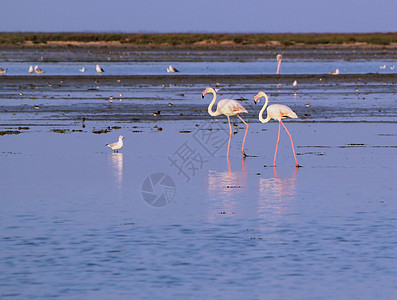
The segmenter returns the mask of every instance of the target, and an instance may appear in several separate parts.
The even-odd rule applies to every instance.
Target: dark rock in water
[[[7,131],[0,131],[0,136],[6,135],[19,134],[22,132],[15,130],[14,131],[10,130],[5,130]]]
[[[97,134],[107,133],[111,130],[105,129],[101,129],[103,130],[93,130],[92,133]]]
[[[66,132],[71,130],[68,129],[54,129],[51,131],[58,133],[66,133]]]

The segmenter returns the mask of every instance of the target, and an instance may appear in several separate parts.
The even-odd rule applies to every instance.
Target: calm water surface
[[[42,131],[2,137],[2,151],[0,155],[2,194],[0,265],[1,269],[0,291],[3,298],[93,298],[106,299],[111,295],[118,298],[199,298],[334,299],[393,299],[397,292],[396,244],[397,206],[395,201],[396,147],[395,124],[335,123],[310,124],[287,122],[287,127],[293,132],[299,160],[304,168],[295,169],[288,139],[285,133],[280,143],[277,169],[263,166],[271,164],[278,124],[269,123],[265,132],[262,124],[251,124],[246,152],[255,156],[242,160],[238,152],[243,130],[233,136],[230,161],[228,165],[223,147],[212,156],[193,139],[195,125],[185,122],[157,122],[164,130],[132,134],[127,127],[112,135],[89,135],[85,133],[61,134]],[[141,197],[144,178],[156,172],[164,172],[174,179],[176,190],[175,198],[165,207],[152,207]],[[185,142],[204,158],[195,174],[185,168],[190,180],[169,162]],[[103,145],[122,133],[126,138],[123,153],[113,154]],[[180,128],[191,129],[191,134],[179,133]]]
[[[202,75],[249,74],[253,75],[266,74],[276,74],[277,64],[274,60],[257,60],[259,61],[215,62],[182,62],[178,61],[170,62],[105,62],[99,63],[104,70],[106,75],[159,75],[166,74],[166,69],[171,64],[181,72],[177,73],[168,73],[171,77],[179,74],[190,75]],[[281,74],[327,74],[331,71],[339,69],[341,74],[365,74],[369,73],[392,74],[397,74],[396,62],[393,60],[387,60],[381,59],[368,61],[364,60],[347,61],[343,60],[310,60],[290,59],[282,62],[281,69]],[[38,65],[44,70],[46,75],[92,75],[97,74],[95,67],[95,63],[57,62],[5,62],[1,64],[2,69],[8,68],[8,75],[29,75],[28,70],[30,65]],[[85,73],[78,70],[85,67]]]

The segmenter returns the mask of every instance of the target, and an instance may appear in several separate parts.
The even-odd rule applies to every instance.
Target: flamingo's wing
[[[217,109],[219,111],[223,114],[228,115],[236,115],[242,113],[247,113],[247,110],[238,102],[234,100],[230,99],[224,99],[219,101]]]
[[[295,112],[291,111],[293,110],[287,106],[283,105],[280,105],[280,113],[283,119],[284,118],[288,118],[286,117],[293,118],[298,118]]]

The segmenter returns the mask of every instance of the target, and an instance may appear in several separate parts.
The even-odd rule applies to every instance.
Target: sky
[[[139,32],[147,33],[178,32],[260,33],[268,33],[357,32],[397,32],[397,0],[248,0],[67,0],[0,0],[0,32],[124,32],[128,33]]]

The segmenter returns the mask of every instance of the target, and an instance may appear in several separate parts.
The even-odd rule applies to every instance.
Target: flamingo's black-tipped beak
[[[202,94],[202,99],[204,99],[204,94]]]

